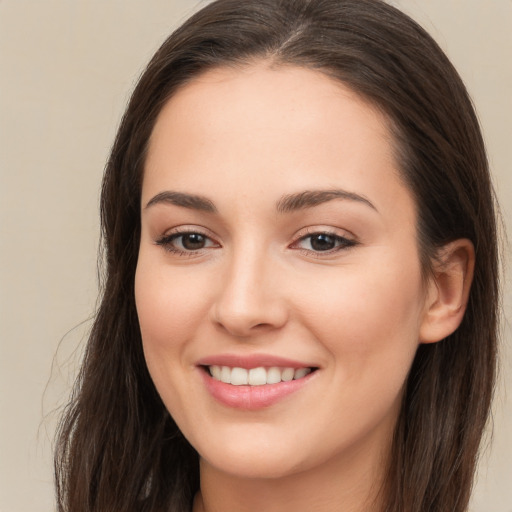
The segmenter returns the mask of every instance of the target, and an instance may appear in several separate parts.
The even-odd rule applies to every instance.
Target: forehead
[[[388,143],[392,143],[387,119],[380,111],[344,84],[331,78],[319,71],[288,65],[273,65],[263,62],[234,67],[222,67],[207,71],[179,88],[165,105],[157,119],[150,146],[154,146],[159,131],[174,132],[173,125],[178,122],[180,131],[190,126],[195,134],[202,128],[222,134],[233,128],[238,129],[242,123],[254,133],[266,133],[271,137],[277,134],[283,135],[282,127],[287,126],[286,134],[294,127],[292,135],[314,136],[317,128],[327,130],[337,127],[332,122],[335,116],[345,124],[351,123],[354,128],[364,128]],[[332,130],[333,138],[342,133]]]
[[[288,194],[301,189],[342,187],[346,189],[379,196],[376,203],[394,200],[383,195],[382,183],[392,181],[396,187],[401,185],[394,155],[394,145],[387,119],[380,111],[346,86],[318,71],[292,66],[271,66],[265,62],[237,68],[220,68],[209,71],[179,89],[164,106],[158,118],[150,140],[143,187],[143,199],[160,192],[162,188],[183,189],[194,188],[193,192],[207,195],[222,183],[226,192],[230,187],[237,190],[257,188],[268,196],[273,188]]]

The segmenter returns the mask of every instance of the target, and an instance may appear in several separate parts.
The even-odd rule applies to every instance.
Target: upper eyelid
[[[356,241],[357,239],[356,235],[346,229],[332,227],[310,226],[300,230],[294,239],[297,240],[313,235],[318,234],[326,234]]]
[[[349,237],[330,232],[324,232],[316,232],[304,235],[299,237],[293,241],[290,245],[290,247],[294,246],[300,242],[305,240],[316,235],[326,235],[331,237],[335,239],[344,241],[351,245],[354,245],[359,243],[357,240]]]
[[[183,226],[177,226],[166,230],[157,238],[162,238],[175,235],[183,235],[191,233],[196,233],[209,238],[215,241],[218,237],[214,234],[208,229],[201,226],[191,225],[185,225]]]

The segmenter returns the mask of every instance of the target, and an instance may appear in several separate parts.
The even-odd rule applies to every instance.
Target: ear
[[[467,239],[459,239],[445,245],[439,249],[437,257],[433,265],[433,274],[429,279],[424,313],[420,327],[419,339],[420,343],[432,343],[440,341],[454,332],[461,323],[467,304],[474,271],[475,257],[474,247],[471,241]]]

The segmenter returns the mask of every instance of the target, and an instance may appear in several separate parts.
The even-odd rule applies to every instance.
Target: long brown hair
[[[463,512],[467,509],[481,436],[488,416],[495,378],[498,298],[497,238],[493,195],[484,146],[476,115],[461,79],[443,52],[426,32],[403,13],[379,0],[217,0],[199,11],[165,41],[141,77],[122,120],[106,169],[102,190],[101,217],[104,248],[104,272],[101,301],[74,393],[60,427],[55,463],[59,512],[155,511],[189,511],[199,484],[198,456],[180,432],[158,396],[146,368],[134,300],[134,281],[140,233],[140,192],[148,141],[161,107],[177,89],[212,67],[241,65],[256,59],[316,69],[348,86],[386,113],[392,127],[401,175],[416,200],[418,216],[418,238],[425,274],[439,246],[461,237],[470,238],[476,249],[476,268],[467,311],[458,330],[440,343],[420,346],[410,372],[397,425],[383,498],[385,512]]]

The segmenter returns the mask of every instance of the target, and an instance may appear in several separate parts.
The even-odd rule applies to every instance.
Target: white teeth
[[[282,372],[281,379],[284,381],[289,381],[293,380],[295,370],[292,368],[285,368]]]
[[[268,384],[272,384],[279,383],[281,380],[281,370],[276,367],[272,367],[267,370],[267,374],[266,383]]]
[[[303,378],[311,372],[311,368],[298,368],[300,369],[272,367],[269,368],[259,367],[248,370],[243,368],[237,367],[232,368],[227,366],[212,365],[209,368],[211,376],[215,379],[228,384],[237,385],[244,385],[259,386],[267,384],[275,384],[282,381],[286,382],[295,379]]]
[[[294,371],[294,379],[299,379],[304,377],[310,373],[312,369],[308,368],[301,368]]]
[[[230,383],[231,381],[231,368],[224,366],[222,366],[221,369],[221,373],[220,380],[225,383]]]
[[[247,385],[248,383],[249,373],[247,369],[239,368],[240,367],[236,367],[231,370],[231,374],[230,383],[234,385]]]
[[[217,380],[221,380],[221,367],[217,365],[214,365],[210,367],[210,371],[213,377]]]
[[[254,368],[249,370],[248,383],[254,386],[263,385],[267,383],[267,373],[264,367]]]

